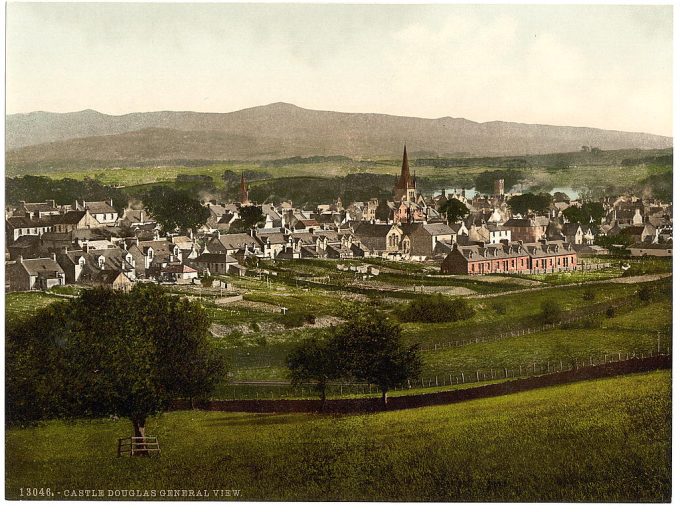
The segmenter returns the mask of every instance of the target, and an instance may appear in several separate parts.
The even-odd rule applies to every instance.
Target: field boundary
[[[325,402],[324,413],[361,413],[408,409],[428,406],[452,404],[475,399],[495,397],[545,387],[594,379],[662,369],[670,369],[672,365],[672,355],[655,356],[583,367],[578,369],[519,379],[477,387],[425,394],[390,397],[386,405],[378,398],[342,399],[330,399]],[[288,399],[268,400],[247,399],[245,400],[220,400],[194,401],[194,408],[209,411],[266,413],[306,413],[319,411],[320,401]],[[185,410],[192,409],[191,400],[174,400],[168,410]]]

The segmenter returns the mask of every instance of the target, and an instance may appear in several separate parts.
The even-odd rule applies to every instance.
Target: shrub
[[[403,322],[425,322],[429,323],[450,322],[467,319],[474,315],[474,310],[468,302],[460,298],[449,298],[440,294],[424,296],[411,301],[404,307],[397,310],[397,316]]]
[[[648,285],[640,288],[637,293],[638,293],[638,297],[644,302],[649,302],[651,299],[653,295],[653,289],[649,286]]]
[[[542,303],[541,308],[541,315],[544,323],[549,324],[557,323],[561,320],[562,312],[562,307],[554,300],[547,300]]]
[[[591,301],[595,299],[595,293],[592,289],[588,289],[584,292],[583,297],[583,299],[587,301]]]
[[[612,318],[614,317],[616,312],[614,307],[613,306],[609,306],[606,310],[606,315],[608,318]]]
[[[287,328],[291,328],[300,327],[304,325],[305,321],[305,314],[301,312],[294,312],[288,311],[287,314],[280,316],[277,320],[278,322]]]
[[[308,313],[304,315],[304,319],[306,323],[311,324],[315,324],[316,318],[316,317],[314,314]]]
[[[507,311],[507,305],[502,302],[492,303],[492,307],[495,312],[501,315],[505,315]]]
[[[265,346],[267,345],[267,341],[266,337],[262,335],[258,335],[254,340],[255,343],[259,346]]]
[[[259,333],[261,330],[259,325],[257,322],[253,321],[252,323],[251,321],[250,328],[251,328],[253,332]]]

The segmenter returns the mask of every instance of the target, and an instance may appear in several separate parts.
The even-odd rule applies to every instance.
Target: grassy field
[[[117,438],[130,435],[130,422],[105,420],[51,421],[29,428],[10,428],[6,436],[6,497],[17,499],[20,487],[49,487],[58,498],[71,489],[126,489],[154,490],[179,489],[239,489],[239,498],[224,497],[220,499],[261,500],[474,501],[669,502],[671,495],[671,382],[669,370],[579,383],[452,405],[376,414],[327,417],[314,414],[259,414],[211,413],[194,411],[163,414],[148,421],[148,435],[158,435],[164,454],[158,458],[115,458]]]
[[[30,315],[37,309],[48,306],[50,304],[64,299],[56,296],[41,292],[28,292],[24,293],[5,293],[5,313],[7,319],[16,317],[17,318]]]
[[[74,170],[32,170],[30,174],[48,176],[55,179],[68,178],[81,180],[87,177],[97,179],[109,185],[126,187],[151,183],[172,182],[179,174],[190,175],[206,175],[212,177],[219,184],[225,170],[266,172],[273,178],[308,177],[339,177],[358,172],[392,175],[400,173],[401,160],[376,160],[360,162],[293,163],[284,165],[273,165],[266,162],[226,162],[194,167],[168,166]],[[548,190],[557,187],[570,187],[580,191],[602,189],[613,184],[623,187],[632,186],[651,176],[669,172],[670,166],[650,164],[633,166],[622,166],[615,163],[596,165],[578,163],[563,169],[552,169],[546,166],[536,165],[528,172],[529,178],[524,185],[526,189],[530,188]],[[452,167],[415,166],[415,161],[412,165],[417,171],[418,176],[432,180],[434,184],[445,183],[449,186],[472,188],[476,175],[494,169],[498,166],[472,165]]]

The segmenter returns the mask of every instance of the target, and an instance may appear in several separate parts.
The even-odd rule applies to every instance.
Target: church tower
[[[250,203],[249,201],[248,194],[248,186],[244,177],[244,174],[242,173],[240,185],[240,202],[242,205],[246,205]]]
[[[403,158],[402,162],[401,175],[396,181],[394,188],[394,201],[404,201],[415,202],[417,198],[415,176],[411,178],[409,166],[406,146],[404,146]]]

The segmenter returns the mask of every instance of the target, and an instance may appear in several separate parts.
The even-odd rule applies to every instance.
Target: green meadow
[[[589,381],[457,404],[386,413],[328,416],[313,414],[255,414],[188,411],[160,414],[149,421],[146,433],[160,437],[161,457],[116,458],[117,437],[130,436],[130,421],[93,420],[49,421],[28,428],[10,428],[6,434],[6,497],[17,500],[22,487],[46,487],[60,498],[70,489],[114,490],[221,489],[239,490],[239,496],[212,499],[357,501],[668,502],[671,497],[671,371],[656,372]]]

